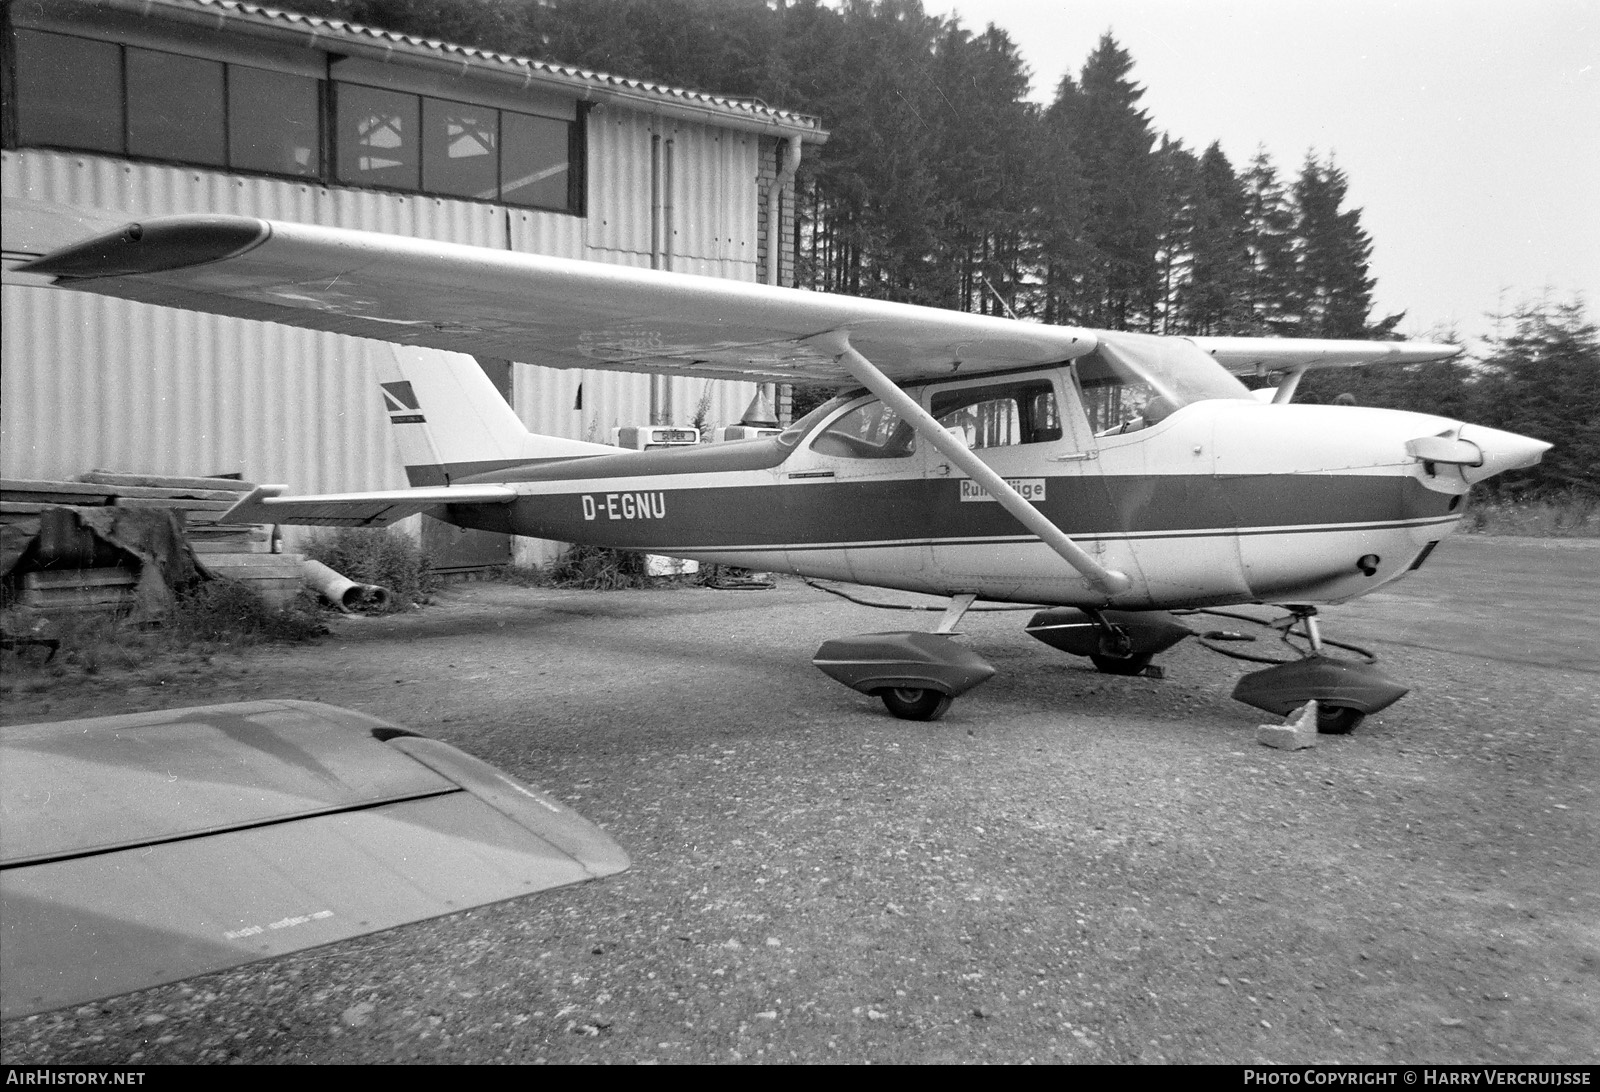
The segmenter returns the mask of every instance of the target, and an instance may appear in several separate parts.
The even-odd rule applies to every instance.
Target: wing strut
[[[970,450],[951,435],[911,397],[850,345],[848,331],[836,330],[812,340],[836,355],[836,359],[864,386],[914,428],[916,432],[990,494],[1008,512],[1086,578],[1092,586],[1110,596],[1129,589],[1132,580],[1124,573],[1103,567],[1075,543]]]

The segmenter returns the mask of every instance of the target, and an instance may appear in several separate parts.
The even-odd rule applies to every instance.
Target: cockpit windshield
[[[793,448],[826,416],[864,393],[863,391],[857,390],[837,395],[811,411],[784,429],[777,438],[778,442],[786,447]]]
[[[1211,399],[1251,399],[1248,388],[1187,339],[1127,333],[1099,333],[1100,344],[1094,352],[1073,361],[1073,369],[1079,383],[1092,431],[1097,435],[1148,427],[1190,403]]]

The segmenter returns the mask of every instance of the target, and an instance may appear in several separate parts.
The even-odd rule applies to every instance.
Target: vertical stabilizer
[[[530,433],[472,356],[419,347],[389,345],[378,370],[381,392],[410,486],[445,486],[458,479],[535,461],[615,453],[607,446]]]

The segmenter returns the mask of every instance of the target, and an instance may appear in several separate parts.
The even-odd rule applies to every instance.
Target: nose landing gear
[[[1318,731],[1325,734],[1347,734],[1369,714],[1385,708],[1410,692],[1375,667],[1376,657],[1364,650],[1321,638],[1314,606],[1289,605],[1290,616],[1271,624],[1302,657],[1247,674],[1238,680],[1232,695],[1238,701],[1283,717],[1314,699],[1318,704]],[[1327,644],[1360,654],[1360,661],[1330,656],[1323,650]],[[1304,651],[1291,643],[1290,637],[1303,639],[1309,647]],[[1228,652],[1232,656],[1266,662],[1263,658]]]

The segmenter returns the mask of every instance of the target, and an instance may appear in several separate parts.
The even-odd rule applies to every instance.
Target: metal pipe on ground
[[[344,612],[359,611],[381,612],[388,609],[391,596],[389,590],[380,586],[357,583],[318,561],[308,559],[302,562],[302,572],[305,583],[336,608]]]

